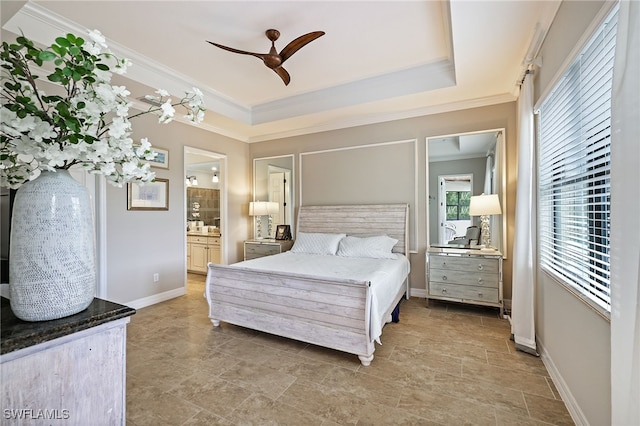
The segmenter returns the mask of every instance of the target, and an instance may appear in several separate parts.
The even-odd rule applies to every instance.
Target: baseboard
[[[581,409],[555,365],[545,347],[537,339],[537,347],[541,357],[541,359],[547,370],[566,407],[574,422],[578,426],[588,426],[589,423]]]
[[[157,294],[143,298],[137,299],[133,301],[125,303],[124,304],[135,309],[140,309],[149,306],[187,294],[185,287],[181,287],[176,289]]]
[[[411,288],[410,291],[410,295],[411,297],[422,298],[426,298],[427,294],[426,289],[416,288]]]

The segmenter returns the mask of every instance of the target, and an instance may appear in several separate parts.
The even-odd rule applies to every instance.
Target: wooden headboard
[[[376,205],[345,205],[323,206],[301,206],[298,215],[296,232],[321,233],[345,233],[352,236],[361,236],[386,235],[398,240],[393,252],[408,255],[408,224],[409,204],[378,204]]]

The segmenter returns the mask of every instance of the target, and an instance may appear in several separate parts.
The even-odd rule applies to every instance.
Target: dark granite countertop
[[[135,309],[105,300],[95,298],[88,308],[74,315],[54,320],[37,322],[29,322],[18,319],[11,310],[9,298],[0,297],[0,355],[18,350],[94,327],[102,324],[135,314]]]

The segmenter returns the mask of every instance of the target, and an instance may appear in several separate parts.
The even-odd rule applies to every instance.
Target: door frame
[[[183,176],[187,176],[187,154],[195,154],[209,157],[220,162],[220,167],[218,172],[220,193],[220,233],[221,251],[220,256],[221,264],[228,264],[228,196],[227,192],[228,188],[228,178],[227,155],[217,152],[184,145],[183,149],[184,156],[183,159]],[[183,217],[182,226],[186,231],[187,215],[187,209],[186,205],[187,195],[187,186],[185,181],[183,189],[183,200],[185,200],[183,208]],[[187,236],[185,231],[183,244],[184,248],[185,288],[188,280],[186,279],[187,273],[187,253],[186,249],[187,245]]]

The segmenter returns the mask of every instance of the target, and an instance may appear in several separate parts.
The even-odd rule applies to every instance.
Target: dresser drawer
[[[208,237],[206,236],[187,236],[187,242],[190,243],[196,243],[207,244],[208,242]]]
[[[460,284],[470,286],[488,287],[497,289],[499,286],[499,277],[498,273],[478,272],[467,272],[461,271],[430,268],[429,271],[429,281],[444,282],[442,283]]]
[[[256,244],[247,243],[245,246],[245,250],[246,254],[261,256],[276,254],[280,253],[280,245]]]
[[[208,244],[211,245],[220,245],[220,237],[208,237]]]
[[[457,285],[453,284],[438,282],[429,282],[429,295],[439,297],[447,297],[455,299],[460,299],[478,301],[492,303],[499,303],[499,292],[498,288],[493,288],[474,286]]]
[[[430,255],[429,260],[429,267],[435,269],[443,269],[453,271],[478,272],[499,273],[499,259],[477,257],[473,256],[463,256],[461,257],[453,256]]]

